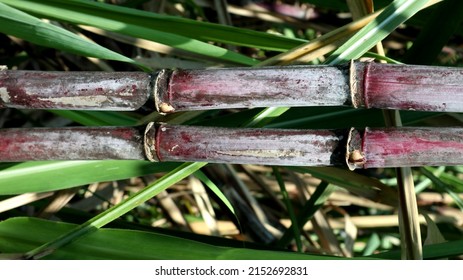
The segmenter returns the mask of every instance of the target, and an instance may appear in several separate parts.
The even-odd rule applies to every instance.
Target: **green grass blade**
[[[455,202],[458,207],[463,211],[463,199],[460,198],[459,194],[454,192],[451,188],[451,187],[446,184],[443,182],[430,171],[429,168],[423,167],[421,168],[420,169],[421,173],[430,179],[433,183],[436,189],[437,189],[441,192],[445,192],[449,194],[449,195]]]
[[[275,119],[279,117],[283,114],[288,110],[291,108],[287,107],[270,107],[264,109],[256,115],[246,122],[244,126],[249,127],[262,127],[273,121]]]
[[[125,113],[120,112],[98,111],[79,111],[57,110],[51,110],[51,112],[55,114],[71,120],[77,123],[87,126],[129,126],[137,124],[138,119]]]
[[[368,24],[359,31],[340,47],[327,59],[326,63],[332,65],[346,62],[350,60],[358,58],[369,50],[388,35],[401,24],[411,17],[425,6],[430,1],[426,0],[395,0],[394,2],[387,6],[383,12],[373,21]]]
[[[121,160],[123,161],[108,160],[102,161],[58,161],[36,162],[27,162],[15,164],[11,166],[7,164],[4,169],[0,170],[0,195],[19,194],[33,192],[43,192],[64,189],[89,184],[94,182],[98,182],[118,180],[160,172],[165,172],[171,170],[180,164],[176,163],[153,163],[145,161]]]
[[[449,258],[461,255],[463,255],[463,240],[457,240],[455,241],[451,241],[443,243],[427,245],[423,246],[423,259],[436,259]],[[400,259],[401,255],[401,251],[389,251],[385,252],[371,255],[368,256],[370,257],[384,259]]]
[[[190,175],[206,165],[206,163],[184,163],[161,178],[129,198],[124,201],[105,211],[86,222],[76,227],[72,230],[43,245],[36,248],[26,253],[25,257],[29,259],[42,258],[42,257],[51,253],[61,247],[76,240],[89,233],[93,232],[120,217],[141,204],[150,199],[162,191],[174,184]]]
[[[291,222],[291,226],[287,232],[291,232],[289,230],[293,232],[292,239],[295,239],[298,252],[302,252],[302,245],[300,229],[301,231],[301,225],[300,221],[302,220],[301,218],[297,219],[293,208],[283,179],[277,167],[272,167],[275,176],[279,185],[281,194],[283,195],[283,199],[285,203],[287,211],[289,215]],[[301,212],[304,213],[306,212]],[[304,224],[306,223],[301,223]]]
[[[147,21],[137,24],[132,22],[132,18],[138,19],[144,12],[136,10],[136,14],[132,15],[128,19],[125,13],[121,15],[111,13],[111,11],[105,11],[98,13],[100,11],[99,6],[82,8],[82,5],[92,3],[86,0],[76,7],[71,5],[74,1],[67,3],[60,1],[54,5],[45,3],[45,1],[39,3],[35,1],[18,1],[0,0],[1,1],[17,8],[40,16],[68,22],[75,24],[80,24],[89,25],[106,30],[149,40],[167,45],[179,49],[190,52],[209,56],[218,59],[239,64],[248,65],[255,65],[257,61],[244,55],[239,54],[220,47],[209,44],[187,36],[148,27],[153,25],[147,23]],[[197,25],[197,21],[189,21],[191,26]],[[186,28],[178,26],[178,30],[183,30]],[[165,21],[162,25],[167,25]]]
[[[230,202],[214,182],[213,182],[200,170],[199,170],[194,173],[195,177],[196,177],[206,185],[222,202],[223,203],[227,206],[228,210],[236,216],[235,210]]]
[[[335,129],[349,127],[379,127],[384,126],[384,122],[381,110],[370,109],[366,110],[340,107],[323,107],[297,108],[293,107],[264,125],[269,128],[289,128],[312,129]],[[236,127],[236,123],[246,123],[261,111],[258,109],[251,109],[212,118],[205,120],[194,121],[194,123],[200,125],[230,127]],[[444,115],[440,113],[409,111],[400,113],[404,124],[417,126],[424,125],[428,125],[425,121]]]
[[[78,36],[64,29],[51,24],[44,22],[39,19],[4,4],[0,2],[0,32],[20,38],[38,45],[49,47],[84,56],[121,61],[134,64],[138,64],[134,60],[114,52],[99,45],[81,38]]]
[[[68,259],[72,260],[79,259],[127,260],[142,259],[176,260],[180,259],[203,260],[225,259],[230,260],[273,259],[277,260],[282,259],[288,260],[292,259],[311,260],[338,260],[342,258],[328,256],[304,254],[280,251],[262,250],[217,246],[177,237],[156,233],[151,233],[133,230],[113,229],[98,229],[92,234],[84,237],[76,242],[53,252],[45,259]],[[6,220],[0,223],[0,249],[1,253],[20,252],[25,252],[41,244],[49,242],[66,233],[74,230],[79,226],[72,224],[23,217]]]
[[[459,173],[453,174],[450,172],[443,172],[440,174],[436,174],[442,182],[443,182],[448,186],[455,192],[462,193],[463,191],[463,183],[461,179],[458,175],[459,175]],[[430,171],[435,168],[428,167],[426,168]],[[458,167],[453,167],[458,170],[462,167],[456,166]],[[462,174],[461,169],[460,171]]]
[[[322,181],[316,189],[316,191],[311,195],[310,199],[306,202],[301,211],[302,215],[299,216],[296,224],[300,229],[312,218],[316,211],[318,211],[323,205],[330,195],[336,188],[336,187],[327,183]],[[292,241],[293,237],[290,230],[296,225],[292,224],[290,228],[288,228],[278,242],[278,246],[284,247]]]
[[[28,9],[28,11],[38,13],[46,13],[56,19],[60,18],[64,20],[74,22],[81,21],[82,24],[87,24],[84,20],[85,15],[108,19],[117,22],[122,22],[129,25],[144,26],[149,29],[160,31],[171,34],[175,34],[197,40],[207,42],[211,41],[225,44],[251,47],[279,51],[285,51],[305,42],[305,40],[285,37],[268,33],[218,24],[202,21],[198,21],[180,17],[160,14],[128,8],[116,5],[105,4],[97,1],[77,0],[70,0],[66,1],[56,0],[1,0],[0,2],[4,2],[13,5],[20,5],[22,9]],[[75,19],[70,17],[71,13]]]
[[[428,19],[418,37],[413,41],[413,45],[407,52],[403,60],[404,63],[425,65],[433,63],[449,39],[461,25],[463,18],[461,15],[463,11],[463,1],[459,0],[447,0],[439,4]]]

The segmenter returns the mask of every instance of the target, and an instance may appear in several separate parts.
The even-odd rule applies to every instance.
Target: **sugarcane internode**
[[[141,108],[148,100],[150,89],[150,75],[138,72],[73,72],[39,71],[22,71],[6,70],[0,72],[0,106],[12,108],[27,109],[88,110],[121,111],[129,111]]]

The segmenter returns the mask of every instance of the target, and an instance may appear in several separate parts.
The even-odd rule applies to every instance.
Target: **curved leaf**
[[[401,24],[411,17],[428,4],[429,0],[395,0],[394,2],[387,6],[383,12],[373,21],[368,24],[359,31],[340,47],[327,59],[326,64],[339,64],[359,57],[365,53],[382,40]]]
[[[0,32],[17,37],[36,44],[61,50],[83,56],[114,60],[137,64],[134,60],[114,52],[99,45],[84,39],[66,30],[51,24],[44,22],[39,19],[1,3],[0,4]]]
[[[0,0],[0,1],[38,16],[69,22],[75,24],[91,25],[102,29],[152,41],[164,44],[182,50],[203,55],[206,54],[211,57],[222,60],[245,65],[255,65],[257,61],[244,55],[201,41],[197,39],[197,34],[207,34],[207,30],[211,29],[214,30],[215,25],[211,24],[199,30],[197,29],[205,24],[196,21],[172,17],[158,15],[133,9],[88,1],[24,1],[18,1]],[[205,40],[213,40],[206,38],[199,38]],[[241,34],[235,31],[236,35]],[[174,22],[170,22],[171,17]]]
[[[60,161],[38,162],[26,162],[17,164],[0,170],[0,195],[15,194],[19,194],[31,192],[42,192],[69,188],[96,182],[119,180],[137,176],[141,176],[157,172],[163,172],[168,171],[179,165],[174,163],[154,163],[146,161],[140,161],[128,160],[116,161]]]
[[[305,40],[299,39],[295,39],[257,31],[218,24],[198,21],[179,17],[159,14],[94,1],[80,0],[1,0],[1,1],[22,9],[32,12],[71,22],[79,22],[83,24],[91,24],[83,20],[86,16],[106,19],[121,23],[132,25],[142,26],[150,29],[183,36],[203,41],[212,41],[222,43],[281,51],[287,50],[305,42]]]
[[[221,247],[181,238],[155,233],[117,229],[100,229],[95,232],[82,238],[74,243],[59,249],[46,258],[51,259],[124,259],[158,259],[162,260],[175,259],[210,260],[215,259],[235,260],[242,259],[283,259],[287,260],[294,259],[341,259],[335,257],[284,252],[238,248]],[[77,225],[65,223],[48,221],[32,218],[13,218],[0,223],[0,251],[3,253],[16,252],[14,253],[25,252],[41,244],[52,240],[65,233],[74,229]]]

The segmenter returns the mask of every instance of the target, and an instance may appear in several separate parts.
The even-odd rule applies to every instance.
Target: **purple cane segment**
[[[345,131],[320,130],[260,129],[225,128],[173,125],[162,124],[154,128],[156,140],[149,140],[156,147],[149,150],[154,161],[184,161],[188,162],[201,161],[216,163],[256,164],[273,165],[295,165],[318,166],[329,166],[341,164],[345,153],[344,143],[347,135]]]
[[[149,97],[151,85],[150,75],[142,72],[57,72],[35,71],[7,71],[0,71],[0,106],[21,109],[47,109],[70,110],[87,110],[126,111],[137,110],[145,104]]]
[[[305,66],[187,70],[161,70],[152,81],[152,75],[140,72],[62,72],[16,71],[6,70],[0,71],[0,108],[97,110],[134,111],[146,104],[152,107],[147,101],[154,96],[156,110],[163,114],[179,111],[261,107],[338,106],[352,106],[356,108],[372,108],[448,112],[463,112],[463,68],[409,65],[394,65],[358,62],[353,62],[349,65],[327,66]]]
[[[362,161],[358,168],[374,168],[414,166],[440,166],[459,165],[463,164],[463,128],[430,128],[408,127],[400,128],[366,128],[361,136],[361,144],[360,153],[362,157]]]
[[[347,166],[352,170],[358,168],[381,168],[385,167],[459,165],[463,164],[463,128],[424,128],[416,127],[375,129],[327,130],[277,129],[227,128],[173,125],[151,123],[145,127],[96,127],[5,129],[0,129],[0,161],[11,162],[43,160],[84,160],[129,159],[159,161],[193,162],[199,161],[218,163],[309,166]]]
[[[158,88],[163,88],[167,91],[159,94],[158,104],[168,104],[166,108],[172,111],[204,110],[213,109],[264,107],[289,107],[312,106],[335,106],[350,105],[348,68],[345,64],[341,66],[304,66],[282,67],[210,69],[206,70],[175,70],[169,74],[165,73],[168,78],[161,79],[163,85]],[[167,84],[163,84],[165,80],[169,80]]]
[[[146,160],[143,150],[143,135],[139,128],[133,127],[99,127],[95,128],[87,127],[74,127],[70,128],[62,128],[4,129],[0,130],[0,161],[9,162],[31,161],[42,160],[93,160],[116,159],[127,159]]]
[[[444,112],[463,112],[463,68],[410,65],[398,65],[371,63],[354,62],[355,72],[350,74],[355,75],[355,80],[358,98],[356,99],[358,103],[358,107],[388,109]]]

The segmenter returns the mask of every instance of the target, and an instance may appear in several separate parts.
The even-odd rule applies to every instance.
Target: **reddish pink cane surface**
[[[365,157],[364,168],[385,167],[415,166],[432,165],[458,165],[463,163],[463,128],[427,128],[373,129],[367,128],[363,136],[362,148],[362,152]]]

